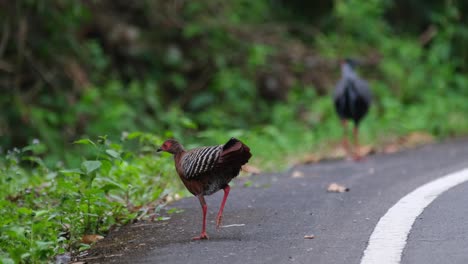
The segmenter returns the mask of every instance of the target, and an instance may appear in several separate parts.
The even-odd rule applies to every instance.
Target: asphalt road
[[[434,203],[423,212],[413,226],[412,231],[409,237],[407,246],[403,255],[403,263],[431,263],[435,264],[456,263],[468,263],[468,182],[456,187],[435,200]]]
[[[224,212],[224,225],[239,225],[222,228],[218,233],[215,229],[215,218],[222,196],[222,191],[207,198],[209,214],[207,231],[210,239],[206,241],[192,241],[191,237],[198,235],[201,227],[201,210],[197,199],[192,197],[173,203],[170,207],[184,209],[182,213],[170,214],[170,220],[154,222],[139,222],[112,233],[102,241],[96,244],[82,260],[91,263],[264,263],[359,263],[368,244],[369,239],[380,218],[405,195],[424,184],[445,175],[468,167],[468,139],[460,139],[393,154],[380,154],[368,157],[365,161],[357,163],[349,161],[331,161],[305,166],[299,166],[280,174],[266,174],[252,177],[253,187],[241,187],[241,179],[235,181]],[[400,263],[468,263],[468,182],[444,192],[430,204],[416,220],[410,232]],[[351,189],[348,193],[326,193],[327,186],[334,181]],[[291,177],[296,170],[303,177]],[[304,239],[304,235],[314,235],[315,239]]]

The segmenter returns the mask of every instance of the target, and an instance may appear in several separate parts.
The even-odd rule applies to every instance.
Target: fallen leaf
[[[315,235],[306,235],[305,234],[304,239],[314,239],[315,237]]]
[[[137,212],[141,210],[143,206],[141,205],[136,206],[134,205],[130,202],[128,202],[127,205],[127,209],[131,212]]]
[[[107,258],[114,257],[120,257],[124,254],[114,254],[112,255],[108,255],[104,256]]]
[[[320,161],[320,157],[316,156],[318,155],[311,154],[307,154],[309,155],[305,156],[301,163],[303,164],[307,164],[316,163]]]
[[[169,203],[175,201],[175,198],[171,195],[165,195],[162,199],[163,202],[165,203]]]
[[[258,168],[254,166],[246,164],[247,165],[243,165],[242,168],[243,171],[249,173],[254,174],[256,175],[261,173],[261,170]]]
[[[340,192],[338,193],[348,192],[349,190],[350,189],[345,187],[345,186],[337,184],[338,183],[332,183],[328,186],[327,191],[330,192]]]
[[[367,156],[371,154],[376,152],[375,148],[371,145],[361,145],[357,150],[358,154],[361,156]]]
[[[104,237],[99,235],[93,234],[89,235],[83,235],[81,242],[87,244],[91,244],[103,239],[104,239]]]
[[[399,151],[399,149],[398,145],[394,144],[390,144],[390,145],[385,146],[383,150],[383,152],[388,154],[395,153]]]
[[[250,180],[248,180],[244,182],[243,186],[246,187],[251,187],[253,184],[254,183]]]
[[[406,136],[405,136],[403,140],[406,147],[412,147],[416,146],[433,142],[434,140],[433,136],[427,133],[421,132],[413,132]]]
[[[431,143],[434,141],[434,137],[431,135],[427,133],[423,132],[413,132],[411,133],[392,140],[386,144],[384,146],[382,151],[385,153],[394,153],[406,148],[412,148],[421,145]]]
[[[346,150],[344,148],[341,144],[336,144],[336,145],[332,147],[332,148],[327,155],[328,156],[332,158],[342,158],[347,156]]]
[[[302,178],[304,177],[304,173],[300,171],[296,170],[291,174],[292,179],[293,178]]]

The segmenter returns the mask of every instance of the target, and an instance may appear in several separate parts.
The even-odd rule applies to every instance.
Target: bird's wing
[[[334,91],[333,98],[335,101],[342,95],[344,94],[346,85],[347,85],[347,80],[343,78],[342,77],[338,83],[337,83]]]
[[[354,82],[354,87],[356,88],[359,95],[365,98],[365,99],[368,104],[371,102],[372,98],[372,94],[369,87],[368,83],[364,80],[359,78],[357,78],[353,80]]]
[[[183,177],[190,179],[195,179],[209,171],[213,169],[219,158],[221,154],[223,145],[219,145],[217,146],[201,147],[186,152],[182,157],[180,163],[181,168],[183,173]]]

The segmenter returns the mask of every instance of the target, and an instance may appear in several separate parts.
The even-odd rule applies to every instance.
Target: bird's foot
[[[216,228],[219,232],[222,223],[223,215],[218,215],[216,219]]]
[[[364,156],[362,155],[361,148],[359,146],[355,146],[355,148],[351,153],[353,161],[357,162],[362,161],[363,161]]]
[[[209,238],[206,233],[207,232],[203,232],[199,235],[201,236],[193,237],[192,240],[200,240],[209,239]]]

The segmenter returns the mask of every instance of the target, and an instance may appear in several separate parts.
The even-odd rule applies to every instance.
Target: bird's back
[[[197,195],[201,193],[208,195],[213,193],[224,187],[235,177],[239,174],[242,165],[248,162],[251,156],[249,148],[239,140],[233,138],[223,145],[196,148],[183,153],[178,162],[176,157],[176,165],[178,173],[185,185],[193,195]]]
[[[357,124],[364,117],[367,112],[371,102],[371,93],[369,88],[367,82],[355,76],[350,77],[345,75],[338,83],[335,89],[334,96],[334,101],[336,110],[341,119],[351,119]]]
[[[216,146],[201,147],[188,151],[182,156],[180,165],[182,170],[183,176],[188,179],[196,178],[206,172],[212,170],[221,153],[222,145]]]

